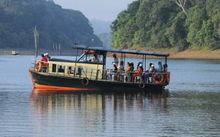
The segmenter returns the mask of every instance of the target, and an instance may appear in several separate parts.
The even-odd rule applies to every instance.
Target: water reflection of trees
[[[41,134],[45,134],[45,128],[49,130],[56,125],[63,130],[70,131],[76,131],[82,136],[87,136],[82,133],[103,133],[102,131],[115,133],[119,130],[124,128],[123,126],[130,128],[136,127],[140,128],[149,120],[153,119],[152,114],[157,113],[160,111],[166,112],[167,104],[167,98],[169,94],[168,92],[154,94],[152,93],[135,92],[135,93],[94,93],[73,92],[61,93],[41,91],[33,91],[30,97],[31,106],[33,109],[33,115],[40,118],[39,133]],[[96,135],[91,134],[92,137]]]
[[[53,113],[54,111],[59,110],[65,111],[67,112],[73,110],[77,110],[86,112],[101,113],[99,112],[105,113],[106,110],[111,111],[133,111],[131,110],[140,111],[141,111],[145,109],[155,110],[153,109],[162,109],[160,110],[166,109],[167,105],[167,97],[169,96],[169,92],[153,93],[139,92],[131,93],[133,92],[125,93],[126,92],[120,93],[122,92],[116,93],[98,93],[72,92],[60,93],[53,91],[35,91],[37,90],[33,91],[30,97],[32,103],[34,108],[38,113],[43,114]]]

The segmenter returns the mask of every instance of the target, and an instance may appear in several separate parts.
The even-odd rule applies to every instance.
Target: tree
[[[184,50],[189,48],[198,49],[216,49],[220,48],[220,23],[220,0],[189,0],[191,1],[183,0],[142,0],[140,4],[140,0],[132,2],[129,6],[127,10],[125,10],[118,15],[117,19],[113,22],[112,27],[112,45],[115,47],[122,47],[126,46],[128,48],[143,48],[147,49],[154,48],[174,48],[178,50]],[[181,11],[179,7],[181,7]]]
[[[175,0],[176,4],[180,7],[186,16],[187,16],[187,13],[185,9],[186,4],[187,0]]]

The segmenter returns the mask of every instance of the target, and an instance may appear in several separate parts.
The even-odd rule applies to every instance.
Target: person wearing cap
[[[45,53],[44,54],[44,55],[47,59],[48,60],[52,59],[51,58],[47,52]]]
[[[47,63],[48,61],[47,57],[43,54],[41,56],[41,63]]]

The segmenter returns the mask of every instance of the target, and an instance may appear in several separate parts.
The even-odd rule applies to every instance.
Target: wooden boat
[[[153,91],[159,91],[165,88],[169,84],[170,80],[170,72],[168,72],[166,67],[163,71],[157,72],[159,71],[150,72],[144,71],[139,75],[135,75],[133,76],[134,72],[127,73],[123,70],[114,70],[110,68],[107,68],[107,62],[110,58],[106,56],[112,53],[115,53],[120,56],[120,60],[126,61],[126,55],[131,54],[141,56],[140,61],[141,59],[144,70],[146,70],[147,66],[147,58],[152,57],[162,59],[164,60],[164,64],[167,64],[167,59],[169,54],[165,53],[153,52],[148,52],[137,50],[110,49],[98,47],[75,46],[78,55],[80,50],[81,56],[76,56],[74,60],[58,59],[52,58],[46,63],[39,68],[39,64],[38,66],[37,63],[31,68],[29,70],[31,76],[34,90],[35,89],[51,90],[62,91],[68,90],[75,91],[117,91]],[[95,53],[98,57],[99,61],[92,62],[90,59]],[[148,77],[146,80],[146,74]]]

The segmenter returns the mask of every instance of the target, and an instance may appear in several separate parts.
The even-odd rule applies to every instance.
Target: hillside
[[[90,20],[90,21],[94,30],[94,32],[99,38],[102,42],[104,47],[110,47],[111,45],[111,28],[110,30],[111,22],[109,21],[105,21],[94,19]]]
[[[102,33],[98,35],[99,38],[102,42],[104,47],[109,47],[107,48],[111,47],[111,33],[110,32],[108,33]]]
[[[220,48],[220,0],[138,0],[133,2],[128,6],[127,10],[121,12],[113,23],[112,26],[112,45],[115,47],[132,48],[155,49],[161,48],[166,49],[175,49],[179,51],[188,49],[205,50],[214,50]]]
[[[110,33],[111,29],[110,31],[111,22],[109,21],[105,21],[94,19],[90,20],[90,21],[94,30],[94,33],[97,35],[105,33]]]
[[[93,32],[93,28],[89,24],[88,19],[79,11],[64,9],[60,6],[55,4],[53,1],[41,0],[0,0],[0,48],[17,48],[34,49],[34,43],[33,30],[36,26],[40,36],[39,44],[39,48],[44,49],[52,49],[54,45],[61,45],[61,49],[70,49],[74,43],[82,44],[92,46],[101,46],[102,42],[98,38]]]

